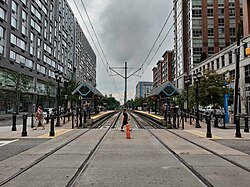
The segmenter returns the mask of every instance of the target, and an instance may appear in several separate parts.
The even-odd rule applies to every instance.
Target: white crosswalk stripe
[[[0,140],[0,147],[8,144],[14,142],[18,140],[19,139],[14,139],[16,140]]]

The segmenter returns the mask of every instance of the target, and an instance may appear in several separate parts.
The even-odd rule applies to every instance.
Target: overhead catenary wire
[[[162,27],[159,33],[152,46],[146,57],[143,62],[141,66],[142,69],[143,67],[143,66],[146,62],[150,55],[153,49],[156,44],[156,43],[161,35],[166,25],[169,20],[172,13],[174,9],[172,8],[169,14]],[[141,71],[144,72],[144,70]]]
[[[91,39],[94,46],[97,51],[99,58],[100,56],[101,61],[103,64],[105,68],[105,69],[109,76],[114,86],[117,91],[118,92],[119,92],[116,84],[109,72],[109,67],[107,67],[99,51],[91,34],[86,23],[83,18],[82,14],[78,7],[76,2],[74,1],[76,0],[73,0],[74,3],[77,9],[84,24]],[[109,66],[108,62],[104,53],[101,46],[97,36],[94,30],[94,28],[89,17],[87,13],[86,7],[84,6],[84,9],[86,13],[90,23],[91,23],[92,28],[94,32],[94,34],[97,39],[99,46],[100,47],[108,66]],[[84,5],[83,2],[81,1],[83,5]]]
[[[158,48],[149,62],[145,68],[144,66],[153,50],[162,33],[168,22],[174,10],[174,8],[172,8],[164,23],[162,27],[153,44],[148,53],[141,66],[141,72],[142,72],[140,76],[139,75],[135,83],[137,84],[137,83],[144,73],[153,59],[160,48],[159,46]],[[161,46],[163,42],[164,42],[167,37],[168,36],[171,29],[170,29],[166,35],[165,36],[163,40],[160,45]],[[172,26],[173,28],[173,25]]]

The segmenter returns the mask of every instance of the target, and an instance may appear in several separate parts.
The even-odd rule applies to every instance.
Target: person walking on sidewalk
[[[129,121],[128,116],[127,109],[124,109],[123,112],[123,117],[121,129],[122,133],[124,131],[123,128],[124,126],[128,124],[128,119]],[[132,131],[132,129],[129,130]]]
[[[35,114],[35,118],[36,120],[35,124],[35,128],[32,129],[35,130],[40,126],[43,128],[44,131],[45,127],[43,123],[44,119],[42,107],[40,106],[39,106],[36,113]]]

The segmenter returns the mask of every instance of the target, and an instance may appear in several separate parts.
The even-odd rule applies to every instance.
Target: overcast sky
[[[109,75],[106,70],[108,68],[102,63],[107,64],[103,56],[103,62],[100,57],[83,22],[79,12],[76,7],[75,3],[76,3],[100,53],[102,55],[102,53],[88,20],[82,4],[82,1],[86,8],[93,26],[94,28],[110,67],[124,67],[124,62],[128,62],[128,68],[136,68],[128,70],[128,76],[141,66],[148,54],[163,25],[172,9],[172,0],[67,0],[91,45],[97,57],[97,89],[101,91],[104,94],[112,94],[119,101],[123,104],[124,88],[124,80],[121,76],[112,76],[113,82],[109,76],[112,72],[113,75],[116,73],[109,71]],[[160,44],[172,25],[173,23],[173,15],[171,15],[171,19],[168,21],[166,26],[147,61],[145,63],[142,77],[132,76],[128,79],[128,88],[127,95],[128,99],[135,97],[135,87],[139,80],[144,81],[152,81],[152,68],[156,65],[157,61],[162,59],[162,56],[165,50],[173,49],[173,28],[150,64],[149,63]],[[123,75],[124,75],[124,70],[114,69]],[[143,71],[139,71],[137,75],[141,75]]]

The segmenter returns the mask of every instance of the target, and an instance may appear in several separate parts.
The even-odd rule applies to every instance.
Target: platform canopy
[[[86,82],[84,82],[80,84],[72,93],[72,94],[76,94],[86,98],[86,97],[89,98],[93,97],[94,96],[98,96],[103,97],[102,93],[94,87],[88,83]]]
[[[177,95],[179,95],[179,92],[178,92],[176,87],[169,81],[166,81],[166,82],[154,89],[149,93],[148,97],[157,96],[165,97],[169,97]]]

